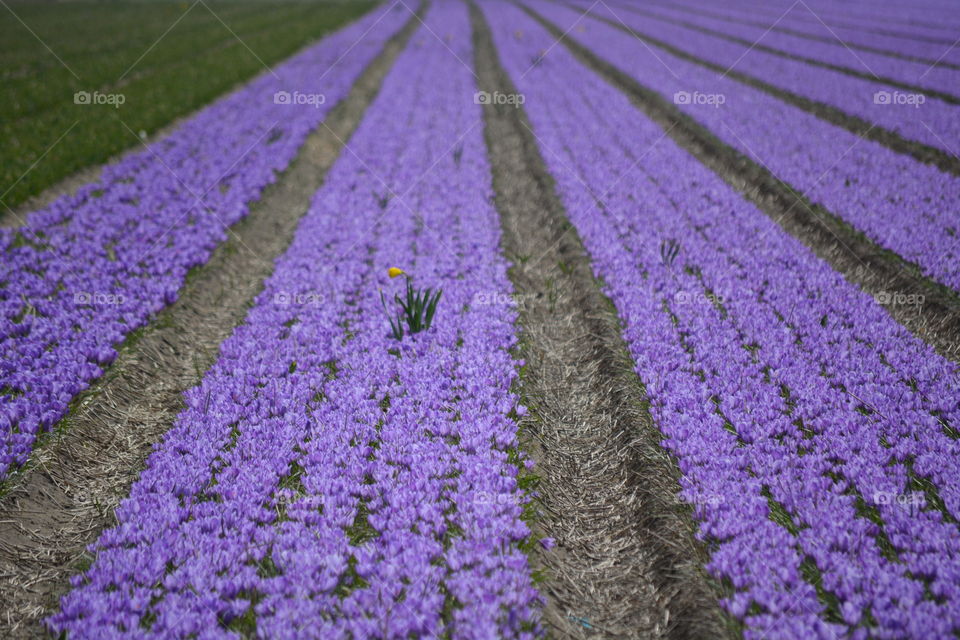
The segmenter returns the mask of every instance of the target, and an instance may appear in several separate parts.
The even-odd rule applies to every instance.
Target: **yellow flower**
[[[394,278],[401,275],[405,275],[405,273],[402,269],[395,267],[390,267],[388,270],[388,274],[390,278]]]

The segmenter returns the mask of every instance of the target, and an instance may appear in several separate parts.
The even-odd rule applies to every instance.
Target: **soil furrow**
[[[553,550],[535,553],[534,563],[546,571],[541,588],[547,599],[543,620],[550,636],[559,638],[626,637],[702,638],[726,636],[726,622],[717,602],[720,593],[702,569],[706,553],[693,538],[694,528],[690,510],[679,501],[678,471],[674,460],[658,445],[663,438],[646,409],[645,393],[633,369],[615,311],[598,286],[576,230],[569,224],[523,112],[513,105],[485,105],[485,133],[492,164],[496,206],[501,216],[504,251],[513,264],[510,274],[521,316],[522,397],[530,412],[521,423],[521,443],[536,461],[534,472],[539,476],[537,534],[557,541]],[[500,63],[486,22],[478,8],[472,4],[476,65],[481,91],[516,93]]]
[[[749,75],[700,58],[646,33],[642,33],[623,24],[579,7],[555,0],[559,3],[581,12],[588,13],[595,19],[635,36],[640,35],[644,41],[686,61],[694,63],[767,93],[783,101],[806,111],[825,121],[848,130],[858,136],[881,144],[898,153],[909,155],[922,162],[933,165],[946,172],[960,176],[960,159],[947,151],[904,138],[895,132],[843,111],[835,107],[807,98]],[[571,45],[569,39],[564,39],[564,44]]]
[[[523,6],[524,10],[560,40],[582,63],[595,70],[611,84],[625,93],[637,107],[663,128],[667,135],[712,170],[788,232],[797,238],[851,282],[879,300],[893,292],[923,300],[922,304],[888,304],[884,307],[896,320],[946,358],[960,363],[960,297],[957,293],[921,274],[918,267],[877,244],[833,213],[810,201],[766,169],[735,149],[726,145],[709,130],[659,95],[570,38],[564,38],[558,27],[530,8]]]
[[[272,185],[243,221],[232,227],[230,239],[217,249],[207,264],[190,274],[178,300],[125,345],[107,373],[78,398],[69,414],[21,472],[11,478],[0,505],[0,638],[33,638],[43,635],[42,621],[69,587],[68,578],[91,561],[85,549],[103,529],[115,524],[113,512],[139,474],[154,443],[160,440],[182,406],[181,392],[196,384],[216,359],[220,344],[242,320],[265,279],[272,273],[275,258],[286,249],[308,204],[381,86],[381,82],[420,22],[414,15],[367,68],[346,97],[307,140],[291,167]]]

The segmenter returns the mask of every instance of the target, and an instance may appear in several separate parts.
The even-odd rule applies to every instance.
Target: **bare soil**
[[[551,638],[715,638],[727,635],[726,621],[717,604],[719,594],[701,568],[706,555],[695,540],[691,514],[678,499],[678,470],[674,461],[659,445],[662,437],[646,409],[644,390],[632,367],[614,308],[601,292],[576,230],[570,225],[522,111],[510,105],[485,106],[485,133],[494,174],[495,204],[502,218],[502,248],[513,264],[510,274],[520,306],[521,354],[526,363],[521,382],[522,398],[531,411],[521,423],[521,445],[536,460],[535,472],[540,478],[536,535],[555,538],[555,548],[537,552],[534,559],[547,575],[540,587],[546,598],[544,621]],[[480,90],[515,92],[493,49],[488,25],[476,5],[472,6],[476,63]]]
[[[114,510],[137,478],[153,445],[160,440],[182,406],[181,393],[198,382],[217,357],[219,345],[243,319],[265,278],[272,273],[275,258],[285,250],[314,193],[381,86],[382,80],[419,23],[413,16],[365,71],[347,97],[329,113],[321,127],[310,136],[291,167],[265,193],[246,218],[231,229],[230,239],[217,249],[209,262],[190,276],[177,301],[134,338],[126,342],[108,372],[78,399],[68,416],[36,451],[29,465],[8,482],[0,499],[0,638],[33,638],[45,635],[41,621],[56,607],[59,597],[69,588],[68,579],[91,559],[85,549],[102,530],[115,524]]]

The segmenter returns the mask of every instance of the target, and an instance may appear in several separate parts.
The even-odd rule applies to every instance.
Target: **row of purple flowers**
[[[0,480],[28,459],[37,435],[51,428],[66,412],[72,399],[90,384],[116,356],[115,346],[133,331],[145,325],[152,315],[174,301],[190,269],[206,262],[215,247],[227,237],[227,228],[248,214],[250,204],[288,166],[307,137],[333,105],[343,98],[363,69],[412,15],[402,5],[379,8],[193,116],[167,137],[106,167],[99,180],[28,215],[24,226],[0,230],[0,354]],[[312,102],[299,99],[302,94],[317,97]]]
[[[819,204],[884,247],[917,264],[926,275],[960,291],[960,226],[952,212],[960,208],[960,179],[837,127],[763,92],[652,47],[623,31],[558,4],[535,0],[530,4],[578,41],[649,89],[658,93],[706,127],[718,139],[758,163],[811,202]],[[684,46],[697,46],[695,37],[687,37]]]
[[[624,323],[624,334],[651,402],[651,411],[683,473],[683,498],[691,503],[712,557],[708,568],[731,593],[723,601],[729,613],[746,624],[746,637],[943,637],[960,629],[960,502],[952,480],[959,470],[955,426],[960,423],[960,379],[957,368],[903,329],[870,297],[854,287],[672,141],[621,93],[582,65],[546,31],[512,4],[484,4],[502,61],[525,99],[524,107],[560,195]]]
[[[516,415],[523,412],[511,390],[519,364],[513,357],[515,312],[511,305],[473,305],[481,292],[512,292],[499,246],[499,229],[472,74],[462,61],[472,59],[469,20],[463,3],[444,2],[431,8],[326,180],[244,324],[224,343],[219,361],[198,387],[187,392],[187,406],[148,462],[147,468],[117,512],[118,526],[104,533],[93,549],[97,560],[80,576],[50,625],[72,637],[325,638],[532,638],[537,632],[536,596],[523,546],[530,533],[520,516],[528,499],[518,480],[527,463],[517,451]],[[402,265],[419,286],[442,286],[443,296],[431,329],[396,341],[390,334],[377,291],[393,292],[398,282],[387,277],[387,265]]]

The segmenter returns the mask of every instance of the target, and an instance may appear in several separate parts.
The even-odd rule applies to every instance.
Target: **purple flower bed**
[[[187,407],[148,461],[147,468],[117,512],[118,525],[101,536],[91,568],[78,577],[49,626],[74,638],[130,637],[267,638],[531,638],[538,633],[536,596],[522,545],[530,533],[520,517],[526,497],[518,482],[525,460],[518,452],[514,415],[524,412],[511,390],[519,364],[509,353],[515,343],[513,306],[475,303],[511,293],[506,262],[499,252],[499,230],[473,77],[460,60],[471,60],[471,34],[466,7],[460,3],[436,4],[400,58],[311,206],[246,321],[222,346],[220,359],[199,386],[186,393]],[[390,333],[376,290],[395,291],[403,285],[387,278],[387,267],[399,265],[415,276],[417,286],[443,287],[443,296],[431,329],[396,342]]]
[[[70,400],[89,385],[116,356],[115,346],[134,330],[147,323],[151,315],[173,302],[190,268],[203,264],[217,245],[227,237],[227,227],[245,216],[251,203],[289,165],[308,134],[315,129],[331,107],[344,97],[360,73],[411,15],[407,8],[383,6],[201,111],[161,141],[106,168],[100,180],[27,216],[27,226],[0,230],[0,354],[0,480],[28,459],[37,434],[50,428],[66,413]]]
[[[809,5],[814,14],[807,11],[807,19],[813,21],[819,16],[829,23],[843,23],[857,28],[870,29],[885,29],[906,34],[945,38],[950,36],[943,31],[960,28],[950,2],[927,1],[923,2],[871,2],[867,0],[855,0],[841,4],[828,1],[811,1]],[[770,9],[784,11],[791,6],[789,2],[765,4]],[[742,0],[738,3],[747,8],[754,8],[758,6],[751,0]]]
[[[929,64],[900,59],[869,52],[850,49],[841,41],[834,38],[831,42],[819,42],[786,33],[770,30],[766,27],[743,24],[701,15],[684,8],[656,7],[642,7],[643,14],[652,14],[698,26],[743,40],[745,47],[759,45],[770,47],[789,54],[803,57],[900,82],[957,96],[960,92],[960,70],[940,67],[933,67]],[[631,1],[613,3],[612,7],[620,16],[622,10],[631,11]],[[824,34],[829,34],[829,30],[821,25]],[[798,5],[800,11],[806,10]]]
[[[842,6],[827,0],[823,2],[810,2],[812,12],[806,12],[805,19],[812,22],[822,19],[830,23],[877,33],[887,32],[905,37],[936,39],[952,42],[960,28],[960,23],[954,10],[954,5],[948,0],[944,2],[923,2],[907,3],[895,1],[883,4],[859,0]],[[790,6],[787,1],[779,5],[772,4],[767,7],[784,11]],[[748,0],[741,3],[748,9],[755,7],[753,3]]]
[[[484,4],[501,58],[516,85],[559,193],[624,324],[624,334],[651,402],[651,411],[683,473],[682,496],[691,503],[712,558],[707,568],[729,591],[723,606],[745,625],[747,638],[941,638],[960,631],[960,495],[954,485],[960,466],[956,426],[960,424],[960,371],[891,319],[870,297],[859,291],[667,137],[622,94],[580,64],[542,28],[510,4]]]
[[[839,25],[861,30],[897,33],[907,37],[947,39],[951,35],[944,30],[955,30],[959,26],[950,4],[929,2],[880,4],[868,2],[853,2],[840,5],[829,2],[809,2],[810,11],[794,12],[810,22],[823,21],[831,25]],[[790,4],[786,2],[764,5],[769,9],[780,11],[777,15],[790,8]],[[753,9],[758,6],[749,1],[741,3],[745,9]]]
[[[960,107],[920,94],[913,94],[878,81],[870,81],[788,59],[668,22],[636,13],[622,7],[612,12],[608,5],[599,5],[594,9],[596,14],[623,22],[641,38],[647,34],[702,59],[737,71],[800,96],[829,105],[874,124],[899,133],[902,137],[950,152],[960,147]],[[577,0],[577,5],[587,8],[591,3],[584,0]]]
[[[960,229],[955,212],[960,209],[960,179],[854,135],[759,91],[644,45],[629,34],[567,8],[548,2],[535,2],[531,5],[573,38],[650,89],[677,103],[679,108],[703,124],[723,142],[747,155],[814,203],[818,203],[883,246],[918,265],[925,274],[960,291]],[[697,102],[697,97],[723,97],[723,103]]]
[[[957,63],[960,59],[960,53],[950,48],[960,31],[960,24],[954,21],[956,12],[953,6],[923,6],[917,3],[900,3],[890,12],[884,12],[874,2],[837,13],[841,8],[838,4],[820,5],[813,3],[797,4],[747,3],[685,2],[674,6],[729,16],[737,20],[775,29],[825,37],[834,42],[841,41],[854,48],[861,46],[881,50],[886,49],[894,55],[914,55],[927,58],[929,64],[939,61]]]

